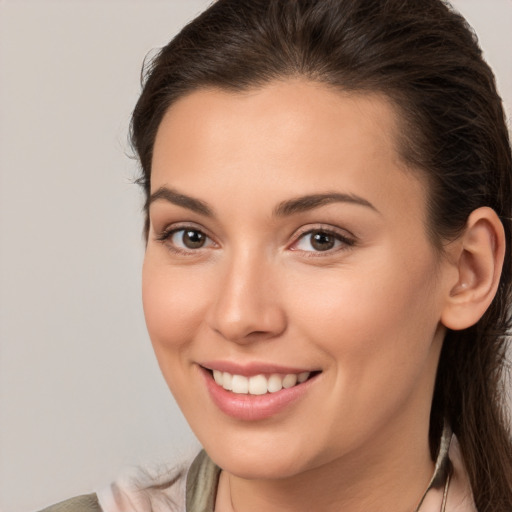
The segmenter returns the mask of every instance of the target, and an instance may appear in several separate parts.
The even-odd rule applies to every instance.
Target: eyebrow
[[[147,205],[148,208],[153,203],[158,200],[163,200],[190,210],[202,215],[209,217],[213,217],[214,215],[213,211],[204,201],[185,195],[167,187],[161,187],[153,193],[152,193],[148,200]]]
[[[333,192],[327,193],[308,195],[281,202],[274,210],[274,216],[282,217],[304,212],[329,204],[337,202],[355,204],[370,208],[376,212],[379,213],[376,207],[367,200],[356,195]]]
[[[334,192],[306,195],[281,202],[273,209],[273,216],[278,217],[284,217],[304,212],[329,204],[337,202],[354,204],[367,207],[379,213],[376,207],[365,199],[353,194],[349,194]],[[214,217],[214,211],[206,202],[178,192],[165,186],[161,187],[150,196],[147,204],[148,208],[154,202],[158,200],[163,200],[205,216],[210,217]]]

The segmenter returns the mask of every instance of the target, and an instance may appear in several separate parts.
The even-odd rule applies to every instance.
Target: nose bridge
[[[226,339],[240,343],[246,343],[252,340],[273,337],[281,333],[286,328],[286,320],[284,311],[278,297],[275,278],[275,263],[271,262],[261,251],[252,250],[248,247],[241,247],[232,251],[223,263],[219,277],[218,294],[212,308],[210,316],[210,326]]]

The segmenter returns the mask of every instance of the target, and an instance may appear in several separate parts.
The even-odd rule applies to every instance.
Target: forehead
[[[194,91],[177,100],[168,110],[158,130],[155,145],[155,153],[159,150],[162,142],[167,146],[175,140],[181,145],[187,135],[189,143],[183,149],[198,141],[204,142],[208,139],[212,144],[221,143],[225,147],[228,138],[232,139],[234,144],[239,141],[233,138],[233,131],[238,132],[240,138],[245,137],[244,144],[236,146],[238,150],[246,154],[254,143],[266,142],[264,150],[284,153],[292,147],[292,152],[297,152],[298,143],[308,141],[320,149],[335,138],[340,147],[365,143],[370,137],[373,143],[370,149],[393,153],[398,156],[397,137],[399,126],[398,116],[393,105],[384,95],[373,93],[351,93],[338,90],[324,84],[296,79],[269,83],[262,87],[237,92],[208,88]]]
[[[369,196],[372,202],[389,201],[391,191],[396,200],[400,195],[407,204],[406,195],[414,201],[408,206],[424,209],[423,182],[420,173],[408,169],[400,156],[398,145],[400,124],[396,110],[390,101],[382,95],[341,92],[322,84],[296,80],[271,83],[261,88],[240,92],[206,89],[193,92],[177,101],[164,116],[155,141],[152,171],[152,192],[162,185],[170,185],[174,188],[191,190],[215,199],[214,182],[222,197],[253,196],[260,192],[267,198],[274,196],[276,201],[284,199],[280,194],[296,195],[329,189]]]

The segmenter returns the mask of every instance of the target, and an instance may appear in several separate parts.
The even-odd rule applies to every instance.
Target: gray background
[[[109,482],[124,466],[169,461],[198,447],[161,378],[145,330],[140,297],[140,270],[143,253],[141,211],[142,197],[133,182],[137,165],[130,158],[126,137],[130,112],[138,95],[140,65],[148,50],[166,43],[175,32],[210,2],[203,0],[161,1],[153,0],[0,0],[0,491],[0,508],[5,512],[30,511],[72,495],[90,491]],[[475,27],[489,62],[494,66],[510,118],[512,101],[512,0],[459,0],[454,2]]]

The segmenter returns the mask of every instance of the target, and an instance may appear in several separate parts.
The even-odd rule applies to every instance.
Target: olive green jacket
[[[40,512],[103,512],[98,502],[96,494],[89,494],[76,497],[44,509]]]
[[[214,464],[203,450],[194,460],[189,469],[186,476],[186,503],[183,512],[213,512],[215,507],[215,501],[218,481],[220,474],[220,468]],[[99,504],[97,495],[95,493],[76,497],[46,508],[39,512],[103,512]]]

